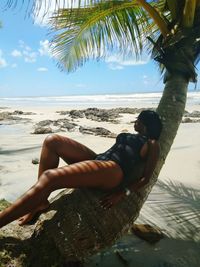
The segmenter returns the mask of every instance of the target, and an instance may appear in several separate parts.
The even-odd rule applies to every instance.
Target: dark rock
[[[119,122],[116,119],[122,116],[120,114],[126,113],[131,114],[135,114],[139,113],[143,110],[146,110],[143,108],[121,108],[105,109],[91,108],[87,108],[89,109],[81,110],[72,110],[68,112],[61,112],[59,113],[63,115],[68,114],[72,118],[83,118],[84,116],[88,119],[100,122],[103,121],[115,123]],[[155,110],[156,109],[150,108],[147,109]]]
[[[72,131],[77,125],[77,124],[69,122],[69,120],[67,119],[60,119],[56,120],[44,120],[39,122],[35,125],[35,129],[40,132],[41,131],[43,131],[43,129],[47,129],[44,127],[48,126],[48,129],[51,129],[50,133],[55,132],[59,132],[60,130],[63,131],[63,128],[69,130],[67,131]],[[55,126],[59,127],[59,128],[53,131],[51,127],[49,126]],[[41,129],[42,127],[42,130],[39,130]],[[49,133],[48,131],[47,133]]]
[[[37,158],[33,158],[32,160],[32,164],[36,164],[34,165],[39,164],[39,159]]]
[[[22,115],[23,113],[23,111],[17,110],[16,109],[13,113],[13,114],[18,115]]]
[[[200,118],[200,111],[194,111],[190,113],[189,112],[183,115],[186,117],[199,118]]]
[[[0,115],[0,120],[9,120],[14,118],[10,115],[13,113],[9,112],[1,112]]]
[[[43,127],[40,127],[40,126],[36,128],[35,129],[33,133],[34,134],[44,134],[53,133],[53,131],[51,127],[45,127],[47,128]]]
[[[54,122],[51,120],[45,120],[38,122],[36,125],[36,127],[41,127],[48,126],[52,123]]]
[[[122,116],[120,114],[126,113],[131,114],[135,114],[139,113],[143,110],[146,110],[143,108],[126,108],[118,107],[120,108],[105,109],[93,108],[89,108],[81,110],[61,111],[56,111],[62,115],[68,115],[73,119],[81,118],[85,117],[90,120],[101,122],[102,121],[110,122],[114,123],[118,123],[117,117],[118,118]],[[155,110],[156,109],[150,108],[147,109]]]
[[[64,122],[61,126],[62,128],[66,128],[68,131],[72,131],[75,127],[76,126],[78,126],[76,124],[68,122]]]
[[[152,227],[151,225],[145,224],[133,224],[133,226],[131,228],[132,232],[137,236],[142,239],[152,244],[153,244],[159,241],[163,238],[164,238],[164,235],[158,227]]]
[[[37,113],[29,112],[25,112],[18,110],[16,110],[11,114],[16,115],[34,115]]]
[[[122,113],[131,114],[135,114],[139,113],[143,110],[145,110],[143,108],[137,109],[139,108],[124,108],[120,107],[119,108],[111,109],[116,111],[115,112],[121,113],[124,114]]]
[[[185,117],[187,118],[183,118],[182,123],[199,123],[200,121],[200,119],[193,119],[189,117]]]
[[[110,109],[105,110],[107,109],[90,108],[89,108],[82,112],[84,112],[87,119],[90,119],[96,121],[100,121],[115,122],[116,118],[118,118],[120,116],[118,112],[113,109],[109,110]]]
[[[190,118],[188,117],[187,117],[185,118],[183,118],[182,123],[190,123],[194,121]]]
[[[108,130],[102,127],[84,127],[80,126],[79,129],[80,132],[84,134],[89,134],[96,135],[104,137],[108,137],[115,138],[116,136],[117,135]]]
[[[13,117],[13,113],[15,115],[17,114],[14,112],[0,112],[0,121],[5,121],[3,120],[10,121],[19,121],[19,120],[27,122],[28,121],[30,121],[30,119],[25,119],[20,117],[14,116]]]
[[[85,115],[83,114],[85,113],[80,110],[71,110],[69,113],[70,117],[74,119],[79,118],[84,118]]]
[[[65,119],[59,119],[53,122],[54,127],[55,126],[60,126],[60,128],[65,128],[69,131],[73,130],[77,125],[77,124],[69,122],[69,120]]]
[[[59,113],[61,115],[68,115],[69,113],[69,111],[56,111],[56,113]]]

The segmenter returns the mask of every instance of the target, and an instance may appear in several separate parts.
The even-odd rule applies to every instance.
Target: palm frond
[[[169,181],[164,182],[158,181],[155,187],[151,193],[147,202],[142,210],[140,220],[144,221],[162,228],[165,233],[169,236],[181,239],[187,239],[196,241],[200,242],[200,190],[195,189],[184,185],[182,183]]]
[[[183,12],[183,16],[182,23],[183,27],[187,28],[191,28],[193,25],[195,13],[196,7],[196,0],[185,0],[185,4]]]
[[[65,9],[60,10],[52,19],[53,29],[58,31],[58,35],[54,38],[52,46],[54,55],[61,62],[60,67],[69,71],[73,71],[78,67],[83,65],[88,59],[104,57],[111,51],[117,51],[125,55],[132,54],[138,59],[144,46],[145,37],[150,33],[153,34],[155,25],[147,16],[144,10],[139,7],[136,3],[127,1],[111,1],[98,4],[87,8]]]
[[[170,15],[171,21],[175,21],[177,22],[180,18],[180,13],[181,15],[184,7],[184,2],[186,1],[180,0],[159,0],[158,2],[153,5],[161,12],[159,13],[163,14],[168,13]]]
[[[199,62],[200,56],[200,30],[198,25],[191,29],[185,30],[181,28],[176,28],[176,32],[172,32],[165,40],[162,36],[159,36],[157,40],[153,40],[149,38],[153,45],[152,54],[152,58],[156,60],[161,66],[161,70],[165,68],[167,69],[169,73],[175,73],[173,72],[179,73],[192,82],[196,82],[197,80],[196,64]]]

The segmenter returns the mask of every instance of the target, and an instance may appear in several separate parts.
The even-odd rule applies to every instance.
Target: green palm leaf
[[[58,35],[54,38],[52,46],[54,55],[60,62],[60,66],[62,69],[66,68],[69,72],[84,64],[88,59],[104,57],[111,51],[116,51],[125,55],[133,54],[138,59],[142,52],[144,45],[145,37],[151,33],[152,37],[155,35],[157,29],[153,23],[142,9],[134,2],[118,1],[96,4],[87,8],[65,9],[60,10],[52,19],[53,29],[59,31]]]

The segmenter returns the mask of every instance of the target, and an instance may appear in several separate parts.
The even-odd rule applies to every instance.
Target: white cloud
[[[149,61],[149,57],[145,56],[140,60],[130,59],[124,58],[121,56],[115,55],[114,55],[107,57],[105,60],[106,63],[108,63],[108,67],[113,70],[118,70],[122,69],[126,66],[133,66],[147,64]]]
[[[41,67],[37,69],[37,71],[42,72],[47,72],[48,70],[48,69],[44,67]]]
[[[41,56],[46,56],[44,55],[49,56],[51,57],[50,48],[50,44],[49,40],[46,40],[42,41],[41,39],[40,44],[40,48],[38,49]]]
[[[38,56],[38,52],[34,52],[31,47],[27,45],[24,41],[20,40],[19,39],[19,44],[20,50],[14,49],[16,50],[13,50],[11,54],[15,57],[19,57],[23,56],[25,62],[29,63],[33,63],[36,62],[37,56]]]
[[[141,60],[136,60],[138,61],[134,60],[127,60],[121,63],[121,64],[125,66],[129,66],[140,65],[147,64],[148,62],[149,61]]]
[[[4,59],[2,50],[0,50],[0,68],[3,68],[7,66],[8,65],[5,59]]]
[[[24,41],[20,40],[19,39],[19,44],[20,48],[24,49],[22,50],[31,51],[32,50],[31,47],[30,47],[27,45],[26,44]]]
[[[23,53],[25,57],[24,58],[25,62],[29,63],[33,63],[36,62],[37,54],[38,53],[34,52],[23,51]]]
[[[16,49],[14,49],[11,53],[12,56],[15,57],[21,57],[22,55],[21,51],[20,51]]]
[[[13,52],[12,50],[12,55],[16,57],[23,56],[25,62],[29,63],[33,63],[36,62],[37,56],[38,56],[38,52],[33,51],[31,47],[26,44],[23,40],[19,40],[19,47],[21,48],[21,52],[20,50],[16,50],[16,48]]]
[[[23,56],[25,62],[29,63],[33,63],[36,62],[38,56],[47,56],[52,57],[51,53],[50,52],[50,44],[49,40],[45,39],[47,40],[41,40],[39,43],[39,48],[35,51],[23,41],[21,39],[19,42],[20,51],[16,49],[11,52],[12,56],[17,57]]]
[[[3,68],[7,66],[7,64],[6,60],[0,57],[0,68]]]

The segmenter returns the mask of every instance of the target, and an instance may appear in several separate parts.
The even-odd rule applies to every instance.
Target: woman
[[[43,144],[39,166],[38,179],[35,185],[28,190],[24,195],[17,200],[9,207],[0,213],[0,227],[1,227],[19,218],[19,224],[23,225],[31,221],[36,214],[47,209],[49,205],[48,198],[52,191],[63,188],[81,188],[85,187],[96,188],[100,188],[108,191],[118,187],[126,182],[126,178],[130,174],[136,163],[140,160],[145,160],[145,166],[143,175],[139,181],[131,184],[130,189],[136,191],[147,184],[155,168],[159,155],[159,146],[158,141],[162,128],[161,120],[156,112],[147,110],[140,113],[134,125],[135,131],[139,134],[122,133],[117,136],[115,144],[108,150],[104,153],[98,155],[87,147],[69,138],[57,135],[51,135],[46,138]],[[130,194],[129,188],[124,191],[122,189],[118,192],[111,195],[102,202],[103,207],[108,208],[117,203],[122,197]],[[58,167],[59,163],[59,158],[61,158],[70,165],[62,167]]]

